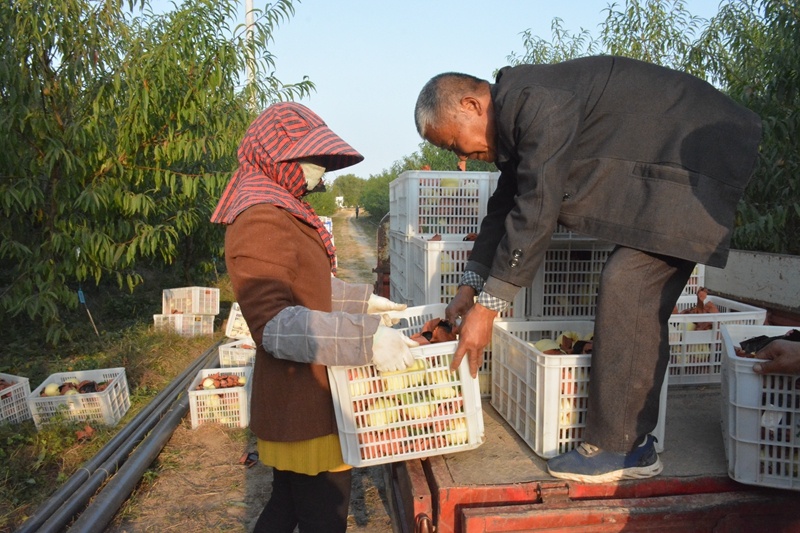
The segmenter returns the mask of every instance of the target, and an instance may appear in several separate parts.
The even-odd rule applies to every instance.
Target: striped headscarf
[[[352,166],[365,158],[332,131],[319,116],[303,105],[291,102],[275,104],[266,109],[249,127],[238,149],[239,166],[223,193],[211,218],[214,223],[231,224],[243,210],[256,204],[267,203],[286,210],[317,230],[328,252],[331,262],[331,270],[335,272],[335,250],[332,237],[311,206],[301,198],[307,193],[305,179],[301,166],[296,160],[314,156],[323,158],[326,172]]]

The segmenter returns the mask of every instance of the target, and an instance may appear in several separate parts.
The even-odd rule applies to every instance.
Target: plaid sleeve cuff
[[[491,294],[481,291],[477,298],[477,303],[493,311],[500,312],[504,311],[510,306],[510,302],[491,295]]]
[[[480,294],[484,285],[485,281],[480,275],[473,271],[468,270],[463,272],[461,280],[458,286],[466,285],[473,288],[476,292],[476,294]]]

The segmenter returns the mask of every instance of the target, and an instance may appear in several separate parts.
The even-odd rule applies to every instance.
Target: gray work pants
[[[617,246],[609,257],[602,271],[597,302],[585,441],[607,451],[626,453],[640,443],[644,436],[654,430],[658,417],[660,392],[669,361],[668,321],[673,309],[695,266],[693,262]]]

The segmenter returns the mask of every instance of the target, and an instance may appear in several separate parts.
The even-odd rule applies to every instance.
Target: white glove
[[[382,313],[390,311],[401,311],[406,309],[408,305],[396,303],[384,297],[382,297],[373,293],[370,296],[368,301],[367,314],[373,314]]]
[[[393,328],[381,325],[378,328],[373,338],[373,355],[372,362],[379,372],[404,370],[414,363],[414,359],[409,349],[418,346],[418,342],[411,339]]]

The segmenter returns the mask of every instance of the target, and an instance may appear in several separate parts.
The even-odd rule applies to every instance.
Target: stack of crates
[[[214,321],[215,317],[219,312],[219,289],[206,287],[185,287],[181,288],[164,289],[162,293],[162,314],[154,314],[154,329],[158,331],[172,331],[182,336],[213,335]]]
[[[458,285],[474,244],[471,240],[464,240],[470,234],[476,234],[488,209],[488,201],[496,187],[500,172],[426,171],[406,171],[390,184],[390,212],[389,255],[391,268],[390,299],[411,306],[448,303],[456,293]],[[566,297],[584,303],[582,316],[593,318],[599,271],[612,248],[610,244],[605,244],[558,227],[552,237],[551,247],[533,286],[520,291],[515,300],[500,318],[517,320],[546,313],[551,317],[564,316],[569,310],[563,307],[557,308],[559,298]],[[481,394],[490,395],[491,352],[488,348],[479,373],[483,375]],[[569,288],[565,289],[560,276],[565,263],[569,263],[567,273]],[[546,310],[542,307],[546,301],[553,301]],[[566,289],[571,294],[562,294]]]

